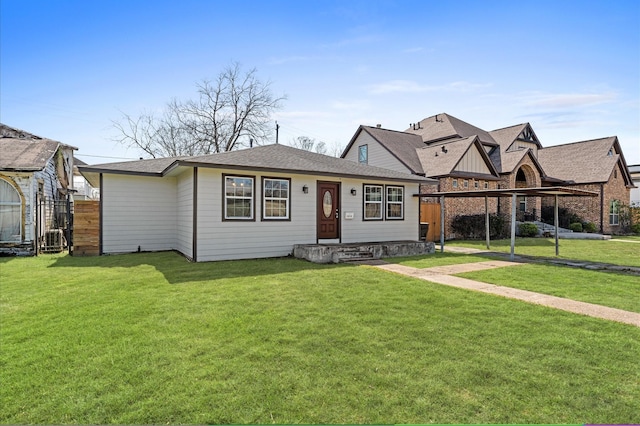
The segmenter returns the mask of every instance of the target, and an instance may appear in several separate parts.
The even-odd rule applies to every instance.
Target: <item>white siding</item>
[[[405,173],[410,173],[409,169],[385,148],[381,145],[370,135],[364,131],[361,131],[344,158],[349,161],[358,162],[359,146],[366,145],[368,146],[368,164],[373,166],[380,167]]]
[[[200,169],[198,183],[198,250],[197,257],[199,261],[231,259],[273,257],[290,255],[294,244],[308,244],[316,242],[315,190],[316,180],[307,176],[272,173],[259,174],[207,169]],[[239,176],[254,176],[255,221],[223,221],[223,188],[222,177],[223,173]],[[291,221],[263,221],[261,207],[261,176],[291,178],[291,202],[290,211]],[[302,187],[306,184],[309,189],[308,195],[303,193]]]
[[[419,198],[411,195],[419,193],[418,184],[397,183],[371,180],[364,181],[351,179],[344,179],[342,185],[342,211],[341,215],[342,237],[342,243],[395,241],[404,240],[417,240],[419,231]],[[367,184],[404,186],[404,220],[363,221],[363,183]],[[353,219],[345,219],[346,213],[353,213]],[[351,195],[350,188],[356,188],[356,196]]]
[[[315,176],[277,174],[239,173],[235,171],[226,171],[226,173],[236,175],[249,175],[255,177],[255,221],[222,221],[223,209],[223,196],[222,175],[225,171],[206,169],[200,169],[198,183],[198,250],[197,257],[198,261],[285,256],[291,254],[294,244],[313,244],[317,242],[316,225],[316,186],[318,181],[339,182],[341,191],[341,230],[342,242],[367,242],[409,240],[416,240],[418,236],[419,209],[418,198],[411,195],[418,192],[418,184],[404,184],[405,191],[404,220],[362,221],[363,180],[345,179]],[[291,178],[291,221],[263,221],[261,209],[261,180],[262,176]],[[385,185],[385,182],[372,180],[365,183]],[[305,195],[302,190],[303,185],[308,185],[309,193]],[[353,213],[353,219],[345,219],[346,213]],[[352,188],[356,188],[356,197],[350,194]],[[386,182],[386,184],[403,185],[394,183]]]
[[[486,163],[482,157],[475,144],[473,144],[457,165],[455,171],[463,172],[467,172],[489,174],[491,173]]]
[[[101,192],[103,205],[102,210],[102,217],[103,253],[133,252],[138,250],[149,251],[177,249],[176,235],[177,219],[177,189],[176,178],[167,177],[163,178],[125,175],[104,174]]]
[[[193,169],[189,169],[177,177],[177,202],[176,249],[189,258],[193,258],[193,247],[192,243],[193,239]]]

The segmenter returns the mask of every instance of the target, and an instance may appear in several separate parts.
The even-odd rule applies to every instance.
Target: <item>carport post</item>
[[[445,216],[445,207],[444,203],[445,197],[441,195],[440,200],[441,209],[440,215],[441,213],[440,228],[441,228],[440,237],[441,252],[444,252],[444,228],[445,224],[444,220]]]
[[[559,195],[555,194],[554,201],[554,216],[555,238],[555,252],[556,256],[559,256],[559,252],[558,231],[559,224],[558,203],[558,196]]]
[[[515,245],[516,223],[516,206],[517,196],[515,192],[512,194],[511,229],[511,241],[510,256],[510,260],[513,261],[515,254]]]
[[[486,248],[490,250],[490,234],[489,236],[490,229],[490,225],[488,207],[488,198],[489,197],[485,196],[485,222],[486,242]]]

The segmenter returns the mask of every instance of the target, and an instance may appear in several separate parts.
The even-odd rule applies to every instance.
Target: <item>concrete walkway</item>
[[[496,260],[482,262],[442,266],[422,269],[396,264],[390,264],[383,261],[368,262],[369,265],[386,271],[393,272],[439,284],[497,295],[575,313],[618,322],[640,327],[640,313],[631,312],[589,303],[512,288],[485,283],[454,276],[453,274],[503,267],[515,267],[524,263]]]

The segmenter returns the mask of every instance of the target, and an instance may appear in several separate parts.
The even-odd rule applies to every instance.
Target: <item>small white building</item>
[[[640,163],[635,165],[629,165],[628,167],[631,177],[632,181],[636,188],[632,188],[630,192],[630,206],[635,207],[640,207]]]
[[[380,242],[406,240],[417,241],[419,236],[419,185],[435,182],[425,177],[361,164],[281,145],[269,145],[242,150],[202,156],[154,159],[78,167],[92,186],[100,189],[101,214],[100,219],[100,254],[145,251],[176,250],[195,261],[206,261],[289,256],[295,244]]]

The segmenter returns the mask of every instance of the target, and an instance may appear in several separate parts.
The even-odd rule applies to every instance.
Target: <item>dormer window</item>
[[[358,159],[359,163],[364,164],[368,164],[368,145],[362,145],[358,147]]]
[[[611,148],[608,152],[607,156],[613,156],[613,148]]]

